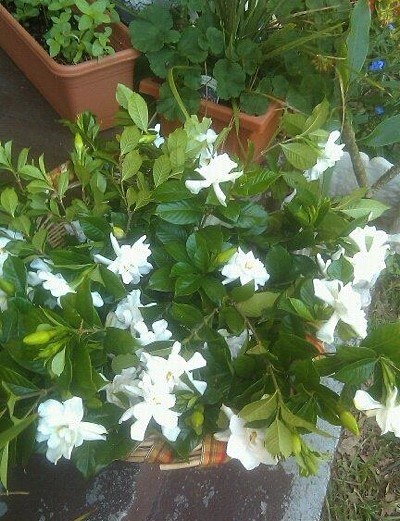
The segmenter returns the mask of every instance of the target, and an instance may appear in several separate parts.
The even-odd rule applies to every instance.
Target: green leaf
[[[143,160],[140,154],[139,150],[135,149],[127,153],[122,162],[122,181],[125,181],[136,175],[139,171],[142,165]]]
[[[397,366],[400,366],[400,322],[395,322],[382,325],[376,328],[362,341],[362,345],[375,351],[379,354],[386,356],[392,360]]]
[[[379,217],[391,207],[379,201],[368,199],[362,199],[352,208],[341,209],[341,212],[355,219],[366,217],[371,221]],[[400,125],[400,119],[399,122]]]
[[[370,378],[373,373],[377,360],[375,359],[364,359],[347,365],[335,373],[335,379],[342,382],[358,386],[365,382]]]
[[[115,374],[120,374],[123,369],[138,366],[139,361],[137,356],[134,354],[129,353],[125,354],[118,355],[113,358],[111,363],[112,369]]]
[[[308,308],[300,299],[290,298],[279,303],[279,308],[295,314],[307,321],[313,321],[314,317],[313,316]]]
[[[358,0],[354,7],[350,22],[350,31],[346,41],[347,47],[347,59],[350,75],[350,82],[352,82],[356,79],[363,66],[369,51],[369,33],[371,22],[371,12],[369,2],[369,0]]]
[[[252,318],[256,318],[261,316],[266,309],[270,309],[274,306],[275,302],[279,295],[278,293],[266,292],[260,292],[254,294],[251,298],[241,302],[237,303],[237,308],[246,316]]]
[[[184,276],[178,277],[175,283],[175,296],[183,296],[190,295],[197,291],[201,287],[202,283],[202,276],[197,274],[185,274]]]
[[[216,80],[218,84],[217,92],[220,98],[226,100],[234,99],[239,97],[241,93],[245,88],[246,73],[239,64],[224,58],[217,61],[213,70],[213,76]]]
[[[82,342],[76,342],[71,349],[72,377],[71,388],[72,392],[83,398],[92,398],[97,391],[97,389],[93,381],[92,374],[92,366],[88,348],[89,347]]]
[[[167,147],[169,155],[170,162],[173,169],[174,173],[182,171],[185,163],[186,158],[187,136],[186,132],[183,128],[179,128],[172,132],[169,136],[167,140]]]
[[[249,172],[239,178],[236,182],[234,187],[234,191],[239,195],[244,196],[253,196],[258,195],[268,190],[281,176],[280,172],[276,172],[265,170],[261,170],[254,172]]]
[[[87,238],[93,241],[104,241],[109,235],[111,231],[111,228],[106,219],[101,217],[91,216],[84,216],[79,219],[82,229],[84,233]],[[76,260],[71,259],[70,264],[76,264]],[[87,258],[84,264],[89,263]],[[80,260],[81,258],[83,263],[83,256],[78,259]]]
[[[234,301],[238,303],[242,302],[247,301],[254,295],[255,291],[254,281],[250,281],[250,282],[242,286],[234,287],[230,293],[231,297]]]
[[[199,224],[200,221],[203,214],[204,209],[200,202],[191,200],[192,201],[182,200],[177,202],[164,203],[157,206],[156,213],[162,219],[170,223],[179,225],[194,224]]]
[[[129,97],[128,102],[128,111],[130,116],[137,127],[141,130],[146,131],[148,127],[148,112],[147,105],[144,99],[137,93],[133,92]]]
[[[254,421],[265,420],[269,419],[273,413],[275,413],[277,409],[277,398],[275,394],[266,398],[250,403],[243,407],[239,413],[239,416],[249,423]]]
[[[304,143],[289,143],[285,144],[281,143],[280,146],[288,162],[296,168],[302,170],[306,170],[312,168],[317,162],[318,156],[318,152],[312,147]]]
[[[14,188],[7,188],[2,191],[0,198],[1,205],[5,212],[9,214],[13,217],[15,216],[15,211],[18,206],[18,196]]]
[[[106,336],[104,340],[104,347],[107,353],[110,353],[114,355],[129,354],[133,354],[138,346],[137,342],[131,335],[130,331],[117,328],[108,327],[106,330]]]
[[[153,164],[153,176],[155,187],[157,187],[165,182],[170,176],[172,171],[172,167],[171,162],[168,156],[163,155],[157,158],[156,158]]]
[[[286,425],[277,418],[271,425],[267,428],[265,436],[265,445],[266,449],[272,456],[276,456],[281,455],[285,458],[289,457],[292,452],[292,434]]]
[[[37,419],[37,414],[31,414],[25,418],[16,422],[15,425],[7,429],[0,433],[0,450],[4,448],[10,441],[14,439],[32,423]]]
[[[55,375],[59,377],[63,372],[65,367],[65,361],[66,363],[65,356],[66,350],[65,348],[62,350],[54,356],[51,362],[51,370]]]
[[[119,276],[110,271],[106,267],[101,265],[99,268],[100,274],[104,285],[106,289],[113,297],[117,299],[124,298],[126,295],[126,291],[124,286]]]
[[[322,128],[328,118],[329,114],[329,110],[330,106],[328,101],[325,98],[321,103],[314,108],[312,114],[307,119],[304,124],[303,134],[308,134],[313,132],[318,129]]]
[[[181,201],[185,199],[193,199],[195,196],[188,190],[183,182],[175,180],[171,180],[167,183],[165,183],[157,187],[153,193],[153,198],[158,202],[170,202]]]
[[[171,278],[171,271],[170,267],[165,266],[158,269],[153,272],[149,280],[148,287],[150,289],[162,292],[174,292],[174,284]]]
[[[93,304],[93,300],[91,295],[90,286],[90,282],[87,278],[85,281],[81,283],[77,290],[75,302],[76,310],[85,322],[87,326],[91,327],[94,323],[95,317],[95,312]]]
[[[181,36],[177,46],[178,51],[184,56],[189,59],[193,63],[200,63],[204,62],[208,54],[207,50],[202,49],[199,44],[199,38],[201,34],[200,30],[194,26],[190,26],[183,29],[180,34]]]
[[[2,451],[0,465],[0,481],[3,485],[5,489],[8,489],[8,477],[9,455],[9,443],[7,443],[3,449]]]
[[[377,147],[386,146],[400,141],[400,114],[396,115],[386,119],[376,126],[372,132],[367,137],[362,139],[362,144],[368,146],[373,147]]]
[[[13,284],[17,292],[23,294],[25,297],[27,275],[25,265],[23,261],[19,257],[9,256],[4,263],[3,268],[3,277],[9,282]]]
[[[136,148],[138,144],[141,137],[141,133],[136,126],[129,126],[125,127],[121,135],[120,142],[120,151],[121,155],[125,155]]]
[[[170,315],[179,323],[185,326],[193,327],[194,326],[200,324],[205,320],[201,312],[193,306],[186,304],[182,304],[174,302],[171,307],[170,311]]]
[[[220,305],[222,300],[226,297],[226,291],[225,287],[218,279],[211,277],[203,277],[201,286],[205,293],[211,301],[216,303],[216,304]]]
[[[323,431],[317,428],[311,423],[299,416],[294,414],[285,406],[281,406],[281,413],[282,419],[288,426],[299,427],[309,430],[310,432],[314,432],[320,435],[324,436],[329,437],[330,435]]]
[[[128,110],[128,104],[129,100],[133,93],[133,91],[129,88],[124,85],[119,83],[117,86],[116,94],[116,98],[120,106],[127,110]]]

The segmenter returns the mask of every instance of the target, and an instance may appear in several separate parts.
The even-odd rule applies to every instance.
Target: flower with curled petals
[[[61,402],[51,399],[47,400],[39,405],[38,410],[39,420],[37,434],[36,438],[38,442],[47,441],[47,449],[46,456],[48,460],[56,464],[61,457],[70,459],[73,448],[81,446],[84,441],[101,440],[105,440],[106,429],[101,425],[82,421],[83,415],[83,405],[81,397],[72,397],[71,399]]]
[[[149,273],[153,267],[147,260],[151,253],[149,245],[145,244],[146,235],[141,236],[133,245],[124,245],[120,246],[114,235],[110,233],[110,238],[112,246],[116,255],[116,259],[112,260],[106,258],[101,255],[95,255],[94,257],[97,262],[107,265],[107,268],[114,273],[120,275],[124,284],[128,284],[132,283],[137,284],[143,276]]]
[[[234,414],[232,410],[225,406],[220,407],[225,413],[230,421],[228,431],[217,433],[213,436],[220,441],[227,441],[227,455],[232,458],[239,460],[247,470],[251,470],[257,467],[261,464],[276,465],[278,460],[269,453],[265,447],[265,433],[262,429],[249,428],[245,427],[245,420]]]
[[[220,187],[220,183],[227,182],[233,182],[243,174],[243,171],[237,171],[231,172],[239,165],[230,159],[228,154],[224,153],[224,154],[214,156],[210,159],[209,163],[194,170],[204,179],[200,180],[187,180],[185,183],[186,188],[193,194],[198,194],[203,189],[212,186],[216,196],[221,205],[226,206],[226,196]]]
[[[371,397],[366,391],[360,390],[357,391],[354,398],[354,404],[357,409],[364,412],[369,417],[375,417],[383,435],[388,432],[393,432],[396,437],[400,438],[400,405],[396,405],[397,396],[398,392],[397,388],[393,388],[387,395],[386,402],[384,405]]]
[[[222,283],[227,284],[236,280],[239,278],[242,286],[254,280],[255,291],[260,286],[264,286],[267,281],[269,280],[270,276],[262,262],[254,256],[253,252],[244,253],[240,246],[230,259],[226,265],[221,269],[221,273],[225,278]]]

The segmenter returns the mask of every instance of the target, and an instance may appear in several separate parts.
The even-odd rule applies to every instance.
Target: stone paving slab
[[[0,503],[0,521],[74,521],[87,512],[86,521],[319,521],[329,476],[329,463],[340,431],[333,429],[331,438],[319,439],[321,451],[327,453],[327,460],[317,478],[300,478],[295,465],[291,461],[273,468],[262,466],[250,472],[245,471],[238,462],[231,462],[221,468],[206,470],[183,470],[163,472],[154,467],[116,462],[89,483],[85,483],[79,473],[67,462],[61,462],[55,467],[43,458],[34,457],[26,469],[18,469],[11,478],[10,491],[28,491],[29,495],[13,496]],[[14,140],[16,150],[28,146],[35,157],[45,152],[47,167],[52,168],[66,159],[71,142],[69,131],[58,123],[58,116],[0,49],[0,141]]]

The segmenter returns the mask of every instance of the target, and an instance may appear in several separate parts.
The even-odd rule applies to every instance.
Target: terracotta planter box
[[[132,88],[135,61],[140,52],[132,49],[128,29],[122,24],[114,24],[112,44],[116,51],[114,55],[74,65],[62,65],[53,60],[34,38],[22,27],[4,7],[0,5],[0,46],[10,57],[32,83],[47,100],[62,118],[72,120],[81,112],[89,110],[95,114],[103,129],[113,126],[113,120],[118,108],[115,96],[117,83],[122,83]]]
[[[248,149],[247,140],[251,141],[254,145],[254,159],[260,159],[261,152],[266,149],[277,129],[283,111],[282,106],[278,103],[271,103],[266,113],[260,116],[250,116],[241,112],[239,115],[239,136],[233,127],[226,140],[224,147],[226,151],[245,157]],[[226,106],[220,105],[208,100],[201,100],[200,115],[210,117],[213,122],[213,127],[216,132],[219,132],[233,121],[233,110]],[[141,81],[139,88],[140,92],[151,96],[157,99],[159,96],[159,84],[156,80],[148,78]],[[176,122],[172,122],[162,119],[161,124],[164,135],[167,135],[180,125]]]

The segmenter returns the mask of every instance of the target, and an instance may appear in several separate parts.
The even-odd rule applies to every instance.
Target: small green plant
[[[45,45],[51,56],[67,63],[78,63],[87,59],[113,54],[114,50],[110,44],[110,38],[112,33],[111,24],[119,21],[119,17],[110,0],[96,0],[90,3],[85,0],[8,0],[5,5],[28,30],[33,27],[39,28],[41,35],[41,43]]]
[[[181,0],[170,7],[153,4],[140,11],[130,26],[133,45],[146,55],[152,72],[160,79],[165,80],[169,70],[173,70],[174,80],[184,103],[190,113],[197,112],[200,102],[201,90],[206,90],[209,97],[218,99],[253,115],[263,114],[272,99],[289,97],[303,109],[306,97],[309,104],[307,110],[322,100],[329,86],[324,77],[314,75],[317,69],[312,59],[325,53],[331,53],[335,36],[341,35],[350,9],[350,2],[346,0],[335,2],[335,10],[323,0],[314,1],[312,11],[304,0],[289,2],[245,0],[218,0],[211,2],[204,0]],[[158,110],[169,119],[183,118],[175,99],[170,84],[166,82],[161,85]],[[309,94],[304,98],[288,81],[294,78],[292,85],[301,85],[301,90]],[[316,95],[314,99],[310,100],[310,82]],[[311,77],[307,85],[302,80],[308,73]]]

